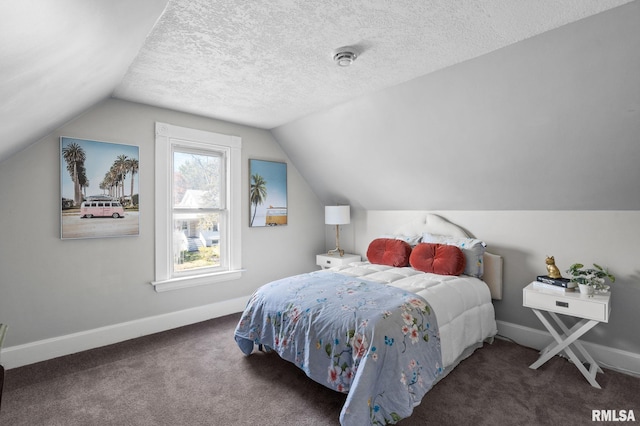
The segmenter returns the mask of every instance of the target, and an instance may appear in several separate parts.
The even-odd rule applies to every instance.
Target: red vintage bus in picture
[[[81,204],[81,218],[104,217],[123,218],[125,214],[123,206],[119,201],[108,198],[95,198],[91,199],[88,199]]]

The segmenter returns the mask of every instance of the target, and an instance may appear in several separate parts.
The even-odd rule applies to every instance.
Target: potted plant
[[[605,279],[609,279],[611,283],[615,283],[615,276],[608,271],[608,269],[594,263],[594,268],[585,268],[583,264],[577,263],[573,263],[566,272],[571,275],[570,281],[578,284],[581,293],[590,295],[591,297],[596,290],[605,292],[609,290],[610,287],[605,283]]]

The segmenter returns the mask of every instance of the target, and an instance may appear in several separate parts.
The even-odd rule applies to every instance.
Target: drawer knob
[[[569,307],[569,303],[568,302],[556,301],[556,306],[568,308]]]

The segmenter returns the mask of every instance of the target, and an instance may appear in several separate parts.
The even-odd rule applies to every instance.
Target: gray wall
[[[592,331],[585,339],[640,354],[640,344],[635,327],[640,299],[640,267],[633,241],[638,238],[640,203],[640,60],[640,2],[636,1],[466,62],[303,118],[271,131],[325,204],[349,203],[355,211],[353,223],[344,227],[340,244],[349,251],[364,255],[371,237],[368,218],[375,211],[421,211],[447,211],[446,218],[467,227],[469,231],[487,242],[492,250],[505,257],[505,299],[496,303],[497,319],[543,330],[531,312],[522,307],[521,289],[544,270],[544,256],[554,255],[564,270],[573,262],[601,262],[610,266],[620,278],[613,289],[613,310],[610,324]],[[334,245],[332,232],[326,231],[327,249]]]
[[[640,302],[640,264],[638,260],[636,244],[640,239],[640,211],[430,211],[462,227],[469,233],[487,242],[487,251],[503,256],[504,262],[503,299],[494,302],[497,320],[541,330],[545,329],[530,309],[522,307],[522,289],[539,275],[546,274],[545,256],[553,255],[560,270],[566,276],[565,270],[573,263],[577,262],[589,265],[594,262],[609,267],[618,280],[611,287],[611,298],[612,310],[609,323],[600,325],[587,333],[582,339],[588,341],[640,355],[640,342],[636,326],[638,319],[637,307]],[[370,240],[400,228],[404,225],[424,217],[424,211],[369,211],[354,211],[352,224],[346,226],[342,245],[346,251],[358,253],[364,256]]]
[[[314,255],[324,249],[323,208],[316,196],[268,131],[247,127],[117,100],[108,100],[96,106],[66,125],[0,164],[0,272],[0,322],[10,324],[5,347],[23,344],[247,296],[260,285],[277,278],[316,269]],[[243,144],[243,203],[242,256],[245,272],[240,280],[156,294],[150,283],[154,278],[154,121],[240,136]],[[140,146],[140,235],[136,237],[72,240],[60,240],[59,139],[62,135]],[[248,158],[283,161],[288,163],[289,226],[276,228],[249,228]]]
[[[640,0],[543,34],[480,57],[306,117],[271,131],[324,203],[345,202],[365,210],[385,209],[452,210],[640,210],[640,78]]]
[[[354,220],[342,233],[341,246],[364,255],[368,213],[376,210],[443,211],[446,218],[465,227],[505,258],[505,299],[496,303],[497,319],[540,328],[532,315],[521,307],[521,289],[542,267],[543,255],[554,254],[563,268],[573,260],[608,264],[621,279],[614,289],[612,323],[592,331],[588,339],[640,354],[637,336],[629,325],[637,322],[635,308],[640,302],[640,272],[632,239],[638,240],[640,129],[640,33],[636,30],[640,15],[640,2],[635,2],[410,82],[307,117],[273,130],[276,141],[268,132],[189,115],[112,100],[100,104],[37,143],[0,164],[0,320],[12,326],[5,345],[11,346],[240,297],[270,279],[314,269],[314,254],[334,245],[332,230],[323,225],[322,205],[347,202],[354,207]],[[148,284],[153,278],[153,123],[157,121],[242,136],[245,166],[250,158],[289,161],[290,225],[282,229],[243,228],[243,264],[247,271],[240,281],[159,294]],[[140,237],[71,241],[59,239],[58,136],[73,136],[140,145],[141,227]],[[248,195],[243,193],[243,213],[248,216]]]

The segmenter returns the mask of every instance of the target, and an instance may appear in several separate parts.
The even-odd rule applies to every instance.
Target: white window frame
[[[234,136],[188,128],[157,122],[155,131],[156,139],[155,183],[156,187],[155,200],[155,280],[151,283],[158,292],[211,284],[240,278],[242,273],[241,262],[241,150],[241,137]],[[221,250],[225,250],[225,258],[229,261],[215,272],[207,271],[179,277],[172,276],[173,254],[172,235],[173,231],[172,210],[172,184],[173,178],[172,161],[173,145],[217,150],[224,152],[226,177],[225,204],[227,209],[226,222],[220,230]]]

